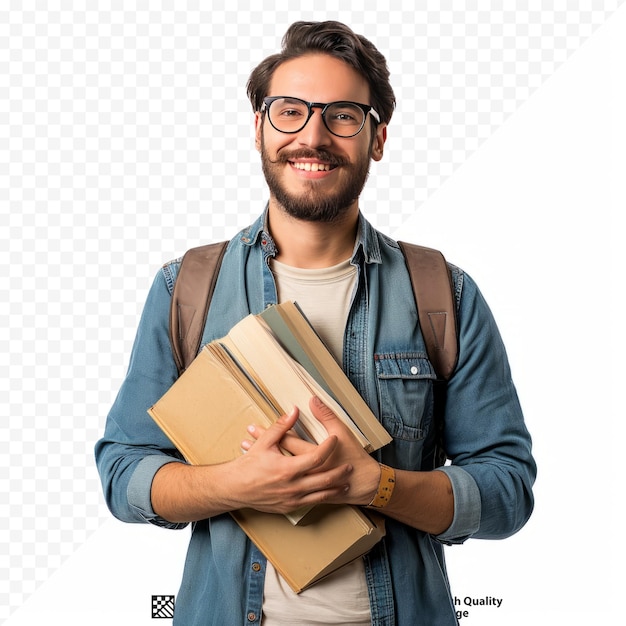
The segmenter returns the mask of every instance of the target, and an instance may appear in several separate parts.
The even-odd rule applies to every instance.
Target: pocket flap
[[[375,365],[378,378],[383,379],[399,378],[406,379],[436,379],[434,370],[430,362],[423,353],[387,353],[375,355]]]

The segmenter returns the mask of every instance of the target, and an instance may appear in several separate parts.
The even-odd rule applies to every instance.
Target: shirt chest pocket
[[[409,352],[405,353],[383,353],[375,355],[375,363],[382,423],[395,440],[420,441],[424,439],[428,432],[432,422],[433,410],[433,382],[435,375],[430,362],[422,353]]]

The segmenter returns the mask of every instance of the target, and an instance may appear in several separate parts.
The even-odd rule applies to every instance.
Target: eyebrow
[[[285,102],[290,103],[306,102],[305,100],[295,97],[290,97],[280,96],[279,98],[283,99]]]

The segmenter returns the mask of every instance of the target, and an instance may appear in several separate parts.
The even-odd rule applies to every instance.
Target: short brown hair
[[[371,104],[379,114],[382,122],[388,123],[392,116],[395,105],[395,97],[389,81],[389,72],[385,58],[369,40],[353,32],[348,26],[336,21],[314,22],[299,21],[290,26],[283,37],[281,52],[267,57],[252,71],[247,84],[247,92],[254,111],[259,111],[268,92],[270,83],[276,68],[285,61],[313,53],[325,53],[343,61],[352,67],[368,82],[371,98]]]

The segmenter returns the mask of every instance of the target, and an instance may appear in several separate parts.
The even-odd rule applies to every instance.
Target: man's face
[[[358,211],[358,199],[368,176],[370,159],[380,160],[385,137],[385,124],[380,124],[374,132],[369,116],[362,131],[354,137],[343,138],[333,135],[325,126],[319,108],[313,108],[314,113],[304,128],[295,134],[285,134],[274,129],[265,115],[256,114],[256,144],[261,154],[263,171],[270,190],[270,205],[275,201],[288,215],[309,221],[333,222],[349,213]],[[285,62],[275,70],[267,96],[290,96],[313,102],[351,101],[370,104],[369,85],[360,75],[344,62],[323,54],[305,56]]]

